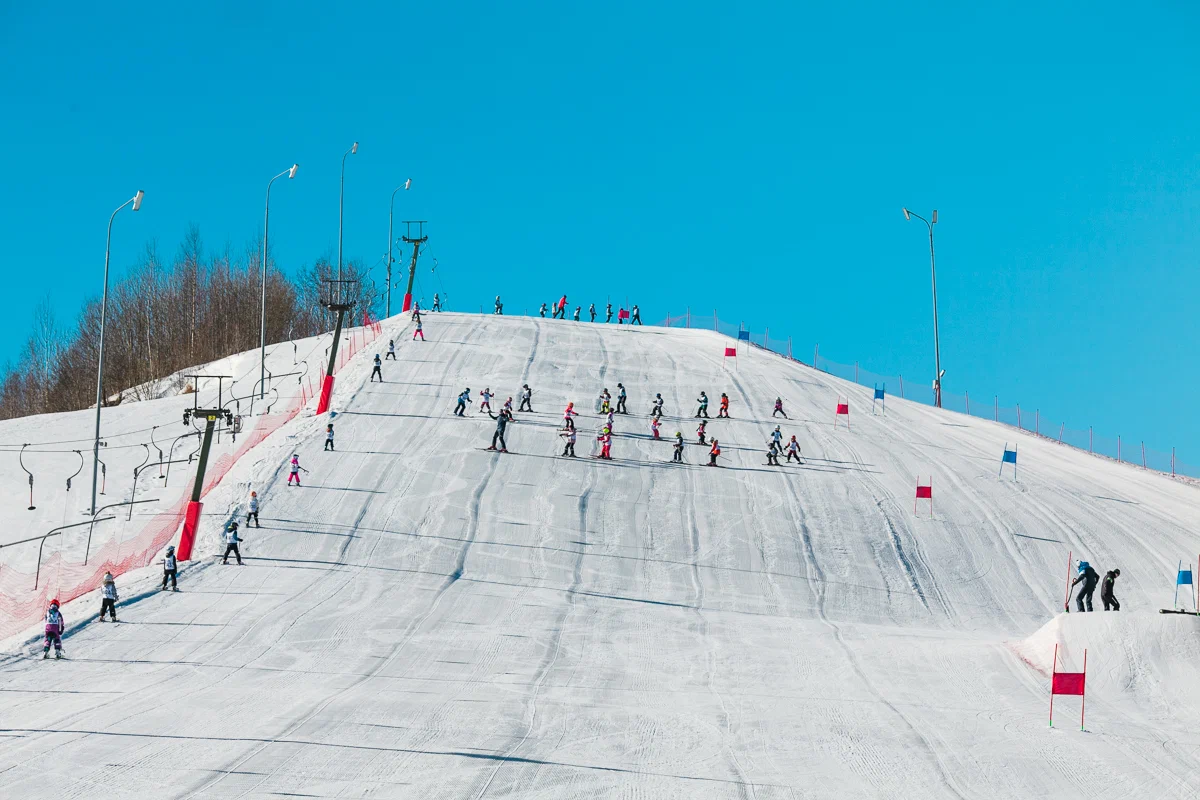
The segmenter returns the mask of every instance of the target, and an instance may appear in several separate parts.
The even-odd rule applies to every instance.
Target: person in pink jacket
[[[62,649],[61,636],[65,631],[65,619],[61,613],[58,601],[56,599],[51,601],[45,619],[45,640],[43,658],[48,658],[50,648],[53,643],[56,658],[62,658]]]
[[[575,428],[573,417],[579,414],[573,409],[573,402],[569,402],[564,412],[564,430],[574,430]]]

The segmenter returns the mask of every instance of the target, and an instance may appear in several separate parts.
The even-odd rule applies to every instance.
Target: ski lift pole
[[[22,445],[22,446],[19,456],[19,462],[21,467],[28,475],[28,483],[30,491],[30,505],[27,510],[35,510],[33,490],[34,484],[34,474],[26,468],[23,462],[23,454],[26,448],[30,446],[28,442]]]
[[[90,545],[95,522],[97,521],[96,517],[105,510],[116,507],[125,506],[131,506],[140,503],[156,502],[159,498],[152,498],[138,501],[134,500],[126,501],[119,503],[110,504],[100,508],[95,512],[89,525],[89,530],[83,565],[87,565],[90,553]]]
[[[185,561],[189,560],[198,528],[199,519],[202,508],[201,498],[203,490],[205,474],[214,432],[217,422],[222,419],[228,424],[232,424],[232,412],[225,408],[196,409],[184,410],[184,424],[189,425],[193,416],[205,418],[205,425],[196,475],[192,493],[187,508],[184,525],[177,550],[178,558]]]

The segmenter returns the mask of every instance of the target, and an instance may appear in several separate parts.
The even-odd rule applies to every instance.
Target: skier
[[[503,409],[499,415],[493,415],[489,409],[488,413],[491,418],[497,421],[496,429],[493,435],[491,446],[486,450],[497,450],[496,444],[498,440],[500,445],[499,452],[508,453],[505,438],[506,427],[511,419]]]
[[[631,320],[630,324],[642,325],[642,322],[640,318],[640,313],[638,305],[634,304],[632,308],[631,315]]]
[[[1076,598],[1078,612],[1093,611],[1092,602],[1092,597],[1099,579],[1098,573],[1085,561],[1078,561],[1078,577],[1071,583],[1072,587],[1083,582],[1083,586]]]
[[[102,602],[99,619],[100,622],[104,622],[106,610],[110,615],[112,622],[118,622],[115,611],[115,605],[119,598],[114,578],[111,572],[106,572],[103,578],[102,591]]]
[[[606,416],[606,424],[610,430],[614,429],[614,422],[615,412],[611,406]]]
[[[573,321],[580,321],[581,306],[576,306],[573,316]]]
[[[664,401],[660,393],[656,393],[653,407],[651,412],[653,416],[657,416],[661,417],[663,414],[663,407]]]
[[[299,472],[302,470],[306,472],[299,464],[298,454],[293,454],[290,463],[290,467],[289,476],[286,485],[291,486],[293,479],[298,487],[301,485],[300,481]]]
[[[626,406],[627,398],[627,393],[625,388],[621,382],[617,383],[618,389],[618,393],[616,409],[617,413],[628,414]]]
[[[242,565],[242,561],[238,544],[242,541],[238,535],[238,523],[235,521],[231,521],[226,530],[224,536],[226,547],[223,558],[222,563],[227,564],[230,553],[234,554],[237,560],[237,565]]]
[[[605,387],[599,397],[600,413],[604,414],[608,413],[611,399],[611,396]]]
[[[611,446],[612,440],[611,429],[606,426],[602,430],[600,434],[597,438],[601,445],[601,452],[598,458],[611,460]]]
[[[768,465],[780,466],[778,460],[779,449],[779,443],[773,439],[768,441],[768,449],[767,453]]]
[[[496,315],[502,315],[502,309],[503,307],[500,298],[500,296],[496,296],[495,300],[494,313]]]
[[[540,307],[539,311],[540,317],[545,318],[545,313],[547,309],[547,304],[543,302]]]
[[[613,314],[612,305],[610,301],[606,307],[606,318],[605,322],[610,324]]]
[[[800,447],[795,435],[792,436],[786,447],[786,462],[790,463],[794,457],[798,463],[803,463],[800,458]]]
[[[167,589],[168,578],[170,580],[173,591],[178,591],[177,584],[177,561],[174,546],[168,546],[163,561],[162,561],[164,569],[162,585],[163,592]]]
[[[419,305],[419,301],[415,301],[413,307],[411,317],[411,321],[419,321],[421,317],[421,310]]]
[[[373,361],[374,365],[370,378],[370,382],[374,382],[377,375],[382,383],[381,366],[381,360],[379,354],[375,353]]]
[[[623,319],[626,314],[625,310],[622,306],[618,311],[617,317],[619,325],[623,325]]]
[[[470,403],[471,391],[468,386],[458,397],[456,406],[453,414],[461,417],[464,416],[466,405]]]
[[[58,599],[53,599],[50,604],[46,615],[44,631],[45,635],[45,642],[43,654],[43,659],[47,658],[52,643],[55,649],[55,658],[62,658],[62,651],[61,636],[65,629],[65,620],[60,611]]]
[[[653,437],[656,441],[661,439],[660,434],[660,421],[658,417],[651,417],[651,428]]]
[[[1113,594],[1116,578],[1120,576],[1120,569],[1114,569],[1106,573],[1102,581],[1101,588],[1101,597],[1106,611],[1111,610],[1120,611],[1120,604]]]
[[[577,437],[575,429],[573,427],[568,430],[558,434],[565,439],[564,450],[561,456],[574,458],[576,455],[574,450]]]
[[[778,447],[782,447],[782,434],[779,426],[777,425],[775,429],[771,434],[771,439]]]
[[[594,323],[596,316],[596,308],[594,303],[591,303],[589,307],[590,321]]]
[[[481,400],[481,404],[479,409],[479,413],[487,413],[491,415],[490,400],[494,395],[490,391],[490,386],[480,392]]]
[[[531,406],[531,390],[528,384],[523,384],[522,390],[520,394],[520,401],[518,410],[533,413]]]
[[[726,393],[722,392],[720,400],[720,406],[718,416],[718,418],[729,418],[729,399]]]
[[[675,435],[674,451],[673,454],[672,461],[678,463],[683,463],[682,454],[683,456],[684,442],[682,432],[677,431]]]
[[[335,436],[333,423],[328,423],[327,426],[326,437],[324,445],[324,451],[334,451],[335,447],[334,436]]]
[[[503,405],[502,410],[506,413],[511,417],[513,416],[512,403],[513,397],[509,396]]]
[[[552,318],[556,319],[560,318],[565,320],[565,309],[567,301],[565,293],[558,302],[554,306],[554,311]]]
[[[788,419],[787,415],[783,409],[783,402],[781,398],[777,397],[774,406],[773,417],[780,414],[786,419]]]
[[[702,391],[697,401],[699,403],[699,407],[695,417],[699,419],[702,415],[705,419],[709,418],[707,410],[709,401],[705,392]]]
[[[710,460],[706,466],[717,466],[717,460],[721,452],[719,445],[718,440],[714,439],[709,452]]]
[[[573,409],[573,402],[569,402],[564,412],[564,430],[574,430],[575,428],[573,417],[579,414]]]
[[[256,492],[252,491],[250,495],[248,511],[246,521],[247,527],[250,527],[250,523],[253,518],[256,527],[261,528],[259,520],[259,500]]]
[[[385,359],[396,360],[394,340],[389,339],[388,351]]]
[[[414,331],[413,335],[412,340],[416,340],[418,335],[424,343],[425,340],[423,329],[423,325],[420,319],[418,319]]]
[[[706,437],[706,422],[702,419],[697,430],[698,440],[698,444],[704,445],[707,444]]]
[[[431,311],[436,312],[441,312],[442,310],[440,300],[438,293],[435,293],[434,296]]]

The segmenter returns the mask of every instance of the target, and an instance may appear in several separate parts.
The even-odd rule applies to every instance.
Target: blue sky
[[[243,249],[260,231],[268,178],[298,161],[298,177],[272,190],[272,247],[289,271],[336,249],[340,155],[357,139],[362,147],[346,164],[345,255],[378,263],[387,244],[388,196],[409,176],[414,189],[397,197],[397,218],[426,218],[441,283],[422,268],[424,295],[443,287],[453,308],[476,308],[499,292],[513,312],[566,292],[573,303],[632,298],[650,320],[690,308],[792,338],[798,349],[890,374],[932,378],[932,325],[925,231],[900,210],[938,211],[939,311],[946,390],[1039,408],[1046,416],[1200,459],[1194,410],[1200,202],[1197,10],[1185,3],[976,4],[622,3],[345,3],[333,14],[318,3],[131,4],[0,4],[0,182],[6,201],[0,225],[9,295],[24,300],[0,320],[0,359],[13,357],[28,331],[31,304],[47,294],[65,319],[100,288],[107,215],[139,188],[147,192],[143,211],[117,217],[112,262],[118,272],[134,262],[150,239],[171,256],[190,223],[198,224],[209,249]]]

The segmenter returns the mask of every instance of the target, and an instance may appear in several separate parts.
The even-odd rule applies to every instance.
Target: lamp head
[[[932,217],[931,224],[936,224],[938,220],[937,210],[935,209],[932,213]]]
[[[911,218],[909,210],[907,208],[903,208],[903,213],[906,220],[910,220]]]
[[[138,211],[142,203],[144,196],[144,190],[138,190],[133,199],[132,211]]]
[[[289,180],[294,178],[298,169],[298,164],[293,164],[288,173]]]
[[[358,143],[357,141],[353,143],[351,150],[351,154],[357,154]]]
[[[404,185],[404,188],[406,191],[410,189],[411,185],[411,177],[410,179],[406,179],[406,181]]]

